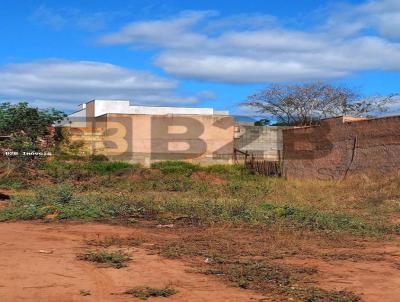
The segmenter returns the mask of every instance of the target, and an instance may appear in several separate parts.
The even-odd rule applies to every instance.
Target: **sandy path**
[[[98,268],[93,264],[76,260],[76,254],[87,249],[83,240],[108,235],[129,235],[134,234],[135,230],[123,227],[98,224],[49,224],[26,222],[0,223],[0,301],[12,302],[16,301],[45,302],[94,301],[98,302],[131,301],[141,301],[134,298],[118,294],[131,287],[142,285],[157,287],[171,285],[179,291],[177,295],[167,298],[152,298],[151,301],[186,301],[190,302],[205,301],[231,302],[260,301],[266,301],[260,296],[250,291],[230,287],[214,278],[200,274],[188,272],[189,268],[182,262],[163,259],[156,255],[149,254],[143,249],[134,248],[130,250],[133,260],[127,268],[120,269],[106,268]],[[80,290],[91,291],[91,296],[81,296]]]

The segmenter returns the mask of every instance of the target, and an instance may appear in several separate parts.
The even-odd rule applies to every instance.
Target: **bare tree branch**
[[[394,94],[387,96],[371,96],[364,98],[354,90],[343,86],[335,86],[327,83],[315,82],[317,83],[294,85],[281,85],[275,84],[248,97],[246,101],[240,105],[255,108],[258,112],[274,116],[280,123],[284,123],[290,125],[308,125],[317,123],[322,119],[342,115],[367,116],[371,114],[377,114],[387,111],[388,106],[398,101],[398,94]]]

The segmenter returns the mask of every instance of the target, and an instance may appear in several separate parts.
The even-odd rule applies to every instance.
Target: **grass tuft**
[[[127,254],[121,251],[112,252],[104,251],[91,251],[81,254],[80,254],[76,257],[80,260],[98,263],[113,267],[119,269],[127,266],[127,262],[128,262],[132,259]]]
[[[151,297],[169,297],[176,294],[177,292],[178,291],[173,288],[169,287],[160,288],[156,288],[145,286],[139,286],[127,290],[123,293],[144,300],[146,300]]]

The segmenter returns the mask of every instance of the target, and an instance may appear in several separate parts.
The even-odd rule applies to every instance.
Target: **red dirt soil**
[[[369,246],[360,252],[379,257],[381,260],[365,259],[355,261],[347,260],[335,260],[325,261],[318,259],[312,259],[286,258],[283,262],[287,264],[305,267],[316,268],[319,272],[314,280],[319,287],[326,289],[339,291],[344,290],[352,291],[361,297],[362,301],[369,302],[400,302],[400,238],[397,238],[393,241]],[[349,253],[352,250],[348,249]]]
[[[126,290],[136,286],[162,287],[171,286],[179,291],[176,295],[166,298],[151,298],[151,301],[230,302],[263,301],[272,301],[254,292],[231,287],[217,278],[196,273],[187,261],[165,259],[144,248],[147,243],[141,248],[132,247],[124,250],[134,258],[125,269],[98,268],[95,264],[77,260],[75,255],[96,247],[87,245],[87,241],[111,236],[152,238],[151,241],[179,238],[172,233],[150,227],[127,227],[93,223],[59,223],[13,222],[0,224],[0,301],[12,302],[17,301],[47,302],[94,301],[98,302],[141,301],[135,298],[120,294]],[[363,259],[355,261],[334,259],[329,261],[307,258],[285,258],[283,262],[304,267],[316,267],[319,272],[315,277],[316,285],[324,289],[353,291],[362,297],[362,301],[373,302],[400,302],[400,242],[397,238],[390,242],[368,245],[367,254],[379,256],[381,260]],[[81,290],[90,291],[91,295],[85,296],[80,295]],[[338,252],[333,250],[323,250],[327,253]]]
[[[44,302],[91,301],[96,302],[141,301],[130,296],[120,294],[126,290],[136,286],[162,287],[171,286],[179,291],[176,295],[166,298],[151,298],[151,301],[179,301],[202,302],[213,301],[224,302],[265,301],[262,296],[250,291],[230,287],[213,277],[197,273],[189,272],[190,267],[182,262],[164,259],[157,255],[152,255],[140,248],[132,248],[128,250],[133,259],[127,268],[118,269],[110,268],[99,268],[94,264],[77,260],[76,255],[89,249],[85,241],[99,237],[115,235],[126,236],[137,235],[138,231],[131,228],[92,223],[88,224],[65,223],[61,224],[49,224],[26,222],[0,223],[0,301],[12,302],[17,301]],[[91,295],[85,296],[80,295],[81,290],[90,291]]]

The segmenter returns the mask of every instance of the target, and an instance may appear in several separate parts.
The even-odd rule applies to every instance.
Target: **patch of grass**
[[[317,270],[313,268],[281,264],[275,260],[295,256],[299,254],[312,256],[316,247],[326,247],[327,242],[325,237],[319,237],[310,232],[308,240],[306,233],[301,234],[276,226],[254,226],[251,232],[248,227],[228,225],[216,225],[212,227],[194,227],[194,229],[185,228],[182,235],[175,239],[168,239],[152,247],[158,251],[161,256],[174,259],[189,255],[193,259],[198,259],[197,265],[201,268],[200,272],[217,276],[226,280],[239,287],[274,295],[277,301],[333,301],[352,302],[359,301],[357,296],[352,293],[343,291],[328,291],[313,287],[313,276]],[[348,244],[354,245],[353,237],[348,237]],[[305,248],[310,248],[308,252]]]
[[[238,287],[255,290],[265,293],[272,293],[299,301],[316,302],[318,301],[353,302],[361,301],[359,297],[351,292],[341,291],[327,291],[319,288],[309,287],[307,284],[311,277],[317,270],[310,268],[296,268],[277,264],[263,260],[236,260],[234,261],[226,261],[222,263],[218,263],[211,268],[204,271],[205,274],[211,274],[220,276],[228,280]]]
[[[323,302],[327,301],[338,302],[357,302],[362,301],[360,297],[353,293],[348,291],[329,291],[318,288],[309,288],[311,289],[307,289],[301,296],[305,299],[302,301],[313,302]]]
[[[176,294],[178,292],[174,288],[168,287],[161,288],[157,288],[145,286],[139,286],[127,290],[123,293],[144,300],[146,300],[152,297],[169,297]]]
[[[35,192],[28,194],[17,194],[13,196],[7,207],[0,209],[0,221],[15,220],[26,220],[43,219],[48,215],[54,215],[57,220],[67,219],[104,220],[116,219],[129,222],[136,218],[146,218],[151,219],[158,215],[158,207],[153,198],[143,197],[137,200],[133,200],[127,195],[109,193],[93,194],[81,194],[75,191],[71,185],[63,184],[64,185],[47,186],[43,186],[36,189]]]
[[[212,165],[201,167],[201,171],[203,171],[209,173],[214,173],[223,174],[224,176],[233,177],[248,176],[251,174],[248,169],[247,169],[242,165],[232,165],[214,164],[216,165]]]
[[[39,167],[42,171],[44,177],[49,177],[57,181],[73,180],[74,181],[86,181],[94,178],[98,175],[106,175],[114,173],[121,170],[130,168],[133,169],[139,167],[139,165],[134,165],[126,162],[118,161],[107,161],[96,159],[85,161],[71,161],[55,160],[47,162],[42,163]]]
[[[289,220],[295,223],[300,227],[306,227],[312,229],[312,230],[347,231],[359,233],[382,234],[390,230],[381,225],[377,225],[366,223],[358,218],[342,213],[332,213],[319,211],[311,208],[302,208],[290,206],[278,206],[266,203],[261,205],[262,208],[265,212],[270,220],[284,219]]]
[[[380,224],[367,222],[352,214],[323,212],[312,208],[288,206],[280,206],[266,203],[260,204],[238,198],[205,198],[201,196],[181,198],[172,196],[160,198],[154,195],[139,196],[126,193],[110,193],[102,192],[89,194],[80,192],[70,184],[65,184],[38,187],[33,194],[14,195],[7,208],[0,209],[0,220],[26,219],[42,219],[49,215],[57,214],[55,219],[70,219],[105,220],[116,219],[129,222],[133,219],[163,219],[170,216],[173,222],[184,224],[193,224],[202,225],[220,222],[227,222],[257,224],[282,224],[289,228],[305,229],[322,232],[343,232],[359,234],[379,235],[396,232],[395,228]],[[169,191],[179,192],[180,195],[184,193],[180,190],[185,190],[185,184],[182,180],[171,187],[167,187]]]
[[[385,259],[383,255],[364,254],[360,253],[346,253],[342,252],[344,253],[327,253],[320,255],[321,258],[327,261],[351,261],[355,262],[362,261],[382,261]]]
[[[290,271],[278,265],[273,265],[264,261],[232,261],[223,263],[223,265],[217,265],[213,268],[205,271],[206,274],[210,274],[224,276],[237,286],[243,288],[261,289],[268,291],[277,287],[285,287],[289,286],[296,281],[293,275]]]
[[[196,165],[188,162],[182,161],[163,161],[161,162],[153,163],[151,167],[154,169],[158,169],[164,174],[168,174],[172,173],[186,175],[190,176],[193,172],[199,171],[201,169],[199,165]]]
[[[176,172],[173,173],[169,174],[168,174],[154,183],[154,185],[155,189],[168,191],[177,192],[187,191],[192,188],[192,183],[191,179],[187,177]]]
[[[178,259],[185,255],[196,256],[201,256],[202,254],[192,246],[179,241],[179,242],[173,241],[175,242],[168,242],[165,244],[163,244],[155,247],[159,249],[160,256],[161,255],[166,258],[171,259]]]
[[[9,177],[1,177],[0,180],[0,189],[13,189],[15,190],[23,188],[25,185],[23,181]]]
[[[72,161],[52,160],[54,161],[44,162],[37,168],[41,169],[44,177],[51,179],[55,181],[60,182],[67,180],[82,181],[87,180],[94,177],[94,172],[87,170],[86,162],[82,161]]]
[[[81,254],[80,254],[76,257],[80,260],[98,263],[101,264],[119,269],[127,266],[127,261],[128,263],[131,259],[129,255],[121,251],[112,252],[106,251],[88,251],[88,252]]]
[[[94,172],[98,174],[103,174],[101,175],[107,174],[121,170],[134,167],[133,166],[133,165],[129,163],[120,161],[101,161],[94,160],[87,162],[87,169]]]

